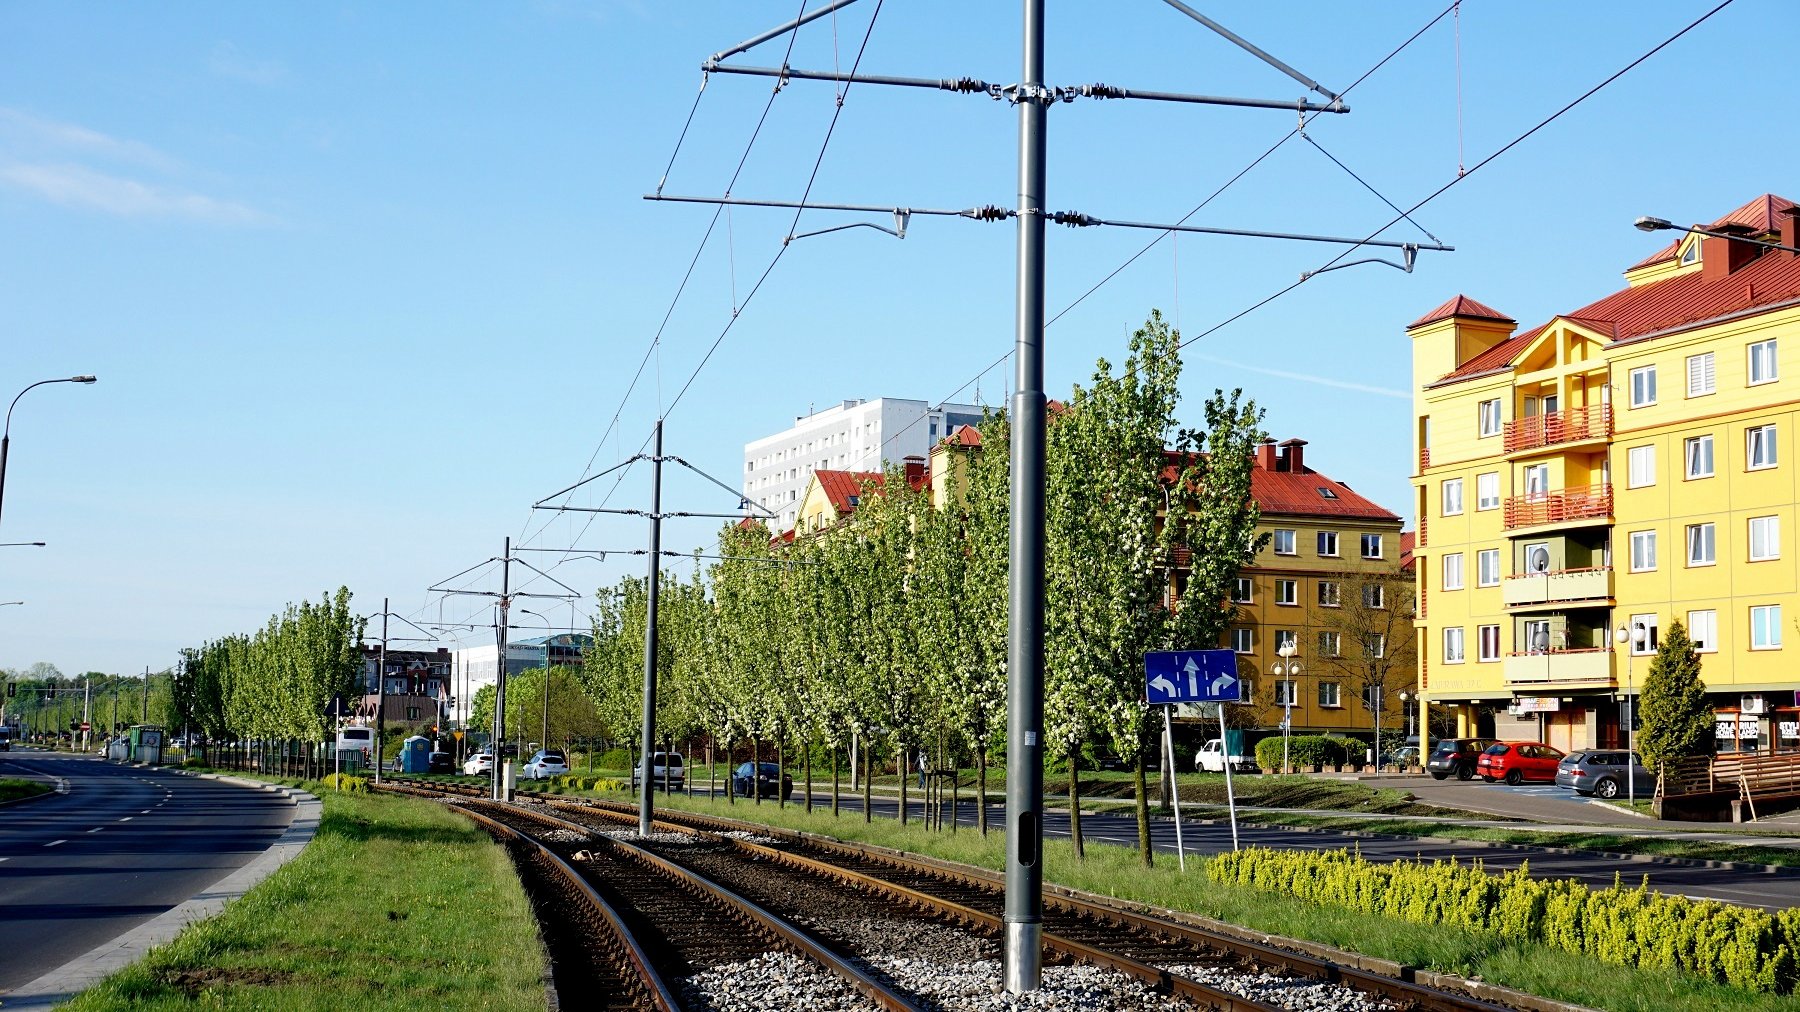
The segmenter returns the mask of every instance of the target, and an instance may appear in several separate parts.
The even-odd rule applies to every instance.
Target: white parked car
[[[565,754],[559,750],[546,750],[537,751],[523,766],[522,773],[528,779],[543,779],[551,776],[567,774],[571,771]]]
[[[1207,741],[1196,755],[1196,768],[1203,772],[1225,772],[1226,759],[1222,739],[1212,738]],[[1254,757],[1237,754],[1232,754],[1230,760],[1233,770],[1255,770]]]
[[[656,752],[651,754],[650,775],[652,784],[660,788],[666,782],[669,790],[679,790],[684,787],[685,777],[685,769],[682,756],[678,753],[668,752]],[[632,772],[631,787],[635,790],[641,785],[645,765],[641,762]]]
[[[463,765],[462,770],[465,775],[487,775],[493,773],[494,763],[494,758],[491,752],[483,751],[470,755]]]

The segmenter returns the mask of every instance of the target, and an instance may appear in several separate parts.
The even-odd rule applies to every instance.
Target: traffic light
[[[78,731],[80,728],[80,721],[70,720],[69,727],[70,731]]]
[[[47,688],[47,698],[53,701],[56,697],[56,687],[52,685]]]
[[[16,683],[8,682],[7,685],[6,694],[8,698],[14,698],[16,695]]]

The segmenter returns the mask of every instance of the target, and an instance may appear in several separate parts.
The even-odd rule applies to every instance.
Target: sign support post
[[[1232,754],[1225,716],[1224,704],[1242,702],[1243,681],[1238,677],[1236,653],[1227,649],[1147,652],[1144,657],[1146,682],[1145,702],[1165,706],[1165,742],[1173,770],[1172,726],[1168,707],[1176,703],[1213,703],[1219,707],[1220,733],[1234,851],[1239,848],[1234,791],[1231,776]],[[1178,797],[1175,805],[1178,854],[1182,849]]]
[[[1171,713],[1173,704],[1164,704],[1164,742],[1171,779],[1171,792],[1179,868],[1185,873],[1185,852],[1183,840],[1179,799],[1178,769],[1173,748]]]
[[[1229,816],[1234,852],[1239,849],[1238,828],[1232,774],[1232,758],[1225,716],[1225,703],[1222,701],[1217,704],[1220,724],[1222,753],[1224,757],[1223,764],[1225,774]]]

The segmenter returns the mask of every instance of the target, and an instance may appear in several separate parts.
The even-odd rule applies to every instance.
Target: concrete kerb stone
[[[143,957],[149,950],[172,940],[188,925],[213,916],[302,852],[315,836],[320,822],[321,802],[307,791],[234,777],[211,774],[184,774],[282,794],[297,807],[288,829],[261,854],[195,896],[114,939],[17,988],[0,999],[6,1012],[30,1009],[49,1009]]]

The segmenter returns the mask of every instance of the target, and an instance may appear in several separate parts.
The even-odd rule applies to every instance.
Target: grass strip
[[[1085,859],[1078,860],[1067,842],[1046,840],[1046,880],[1068,887],[1198,914],[1268,933],[1308,940],[1432,970],[1474,978],[1571,1003],[1624,1012],[1800,1012],[1800,997],[1752,993],[1669,971],[1625,968],[1556,950],[1530,939],[1510,938],[1448,924],[1419,925],[1248,888],[1207,882],[1201,858],[1191,858],[1184,874],[1169,855],[1159,855],[1155,867],[1144,869],[1132,848],[1090,844]],[[995,831],[984,838],[966,826],[953,835],[881,818],[865,824],[856,812],[834,819],[827,811],[808,814],[800,807],[689,798],[678,794],[658,804],[880,845],[998,870],[1004,866],[1004,835]]]
[[[38,780],[19,778],[0,778],[0,802],[7,802],[49,793],[53,791],[53,785]]]
[[[392,796],[334,792],[309,784],[324,804],[318,834],[304,852],[213,918],[189,926],[173,941],[61,1006],[73,1012],[204,1008],[272,1012],[377,1008],[394,1012],[448,1012],[452,1010],[543,1010],[544,962],[533,913],[507,854],[480,829],[441,804]]]

